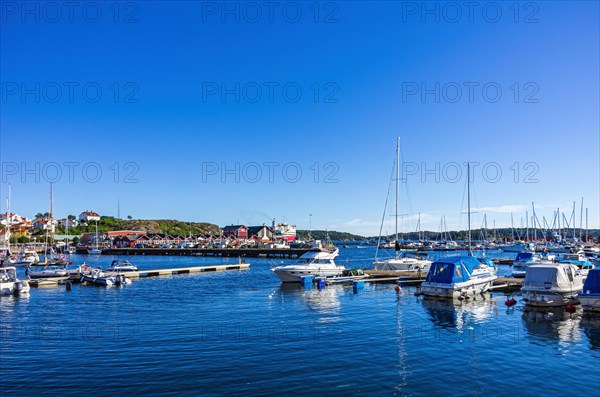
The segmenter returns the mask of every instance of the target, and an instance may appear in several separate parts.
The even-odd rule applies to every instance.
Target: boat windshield
[[[427,277],[426,281],[431,282],[448,284],[452,283],[453,276],[455,269],[455,265],[450,263],[436,262],[431,267]]]

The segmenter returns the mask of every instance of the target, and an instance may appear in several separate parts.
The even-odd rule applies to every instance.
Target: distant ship
[[[278,235],[283,239],[289,242],[295,241],[296,237],[296,230],[297,230],[295,225],[290,225],[284,222],[285,223],[280,223],[274,226],[273,228],[274,232]]]

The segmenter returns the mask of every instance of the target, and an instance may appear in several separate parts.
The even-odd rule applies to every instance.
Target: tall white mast
[[[472,256],[471,243],[471,222],[470,201],[470,164],[469,162],[467,163],[468,169],[467,176],[468,198],[468,250],[469,256]]]
[[[9,183],[8,187],[7,204],[6,225],[6,231],[5,235],[7,250],[7,254],[9,255],[11,254],[10,249],[10,244],[11,230],[10,232],[11,224],[11,217],[10,208],[11,188],[11,184]]]
[[[398,256],[398,252],[397,248],[399,243],[398,240],[398,205],[399,189],[400,167],[400,136],[397,139],[397,145],[396,152],[397,156],[396,161],[396,173],[395,196],[395,253],[396,259]]]
[[[583,223],[583,202],[584,198],[582,197],[581,201],[580,216],[580,231],[579,235],[580,241],[582,237]]]

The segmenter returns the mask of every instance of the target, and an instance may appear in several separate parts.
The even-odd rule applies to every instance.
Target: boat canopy
[[[533,287],[558,288],[571,285],[572,283],[577,282],[576,275],[577,268],[573,265],[559,264],[542,264],[538,265],[533,265],[528,267],[523,285],[526,287]]]
[[[426,280],[426,282],[447,284],[458,283],[467,281],[475,268],[482,265],[477,258],[470,256],[453,256],[438,260],[432,264],[428,273]]]
[[[600,295],[600,268],[595,268],[597,269],[590,270],[587,276],[583,289],[584,294],[589,295]]]
[[[516,258],[515,261],[527,261],[533,259],[533,253],[529,252],[522,252],[518,253]]]

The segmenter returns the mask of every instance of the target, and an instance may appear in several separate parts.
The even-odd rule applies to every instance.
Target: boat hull
[[[285,268],[278,269],[277,268],[273,270],[276,275],[282,282],[287,283],[301,282],[302,278],[306,276],[321,277],[333,277],[342,275],[343,269],[329,269],[325,270],[313,269],[292,268],[284,269]]]
[[[473,296],[487,292],[496,278],[495,276],[484,279],[475,280],[467,282],[454,284],[428,283],[424,282],[420,288],[420,293],[426,296],[445,298],[455,298]]]
[[[12,295],[14,292],[15,286],[15,282],[11,281],[6,281],[8,282],[0,282],[0,295],[5,296]]]
[[[600,295],[593,296],[587,295],[579,295],[579,297],[578,298],[583,310],[587,311],[600,312]]]
[[[577,297],[577,292],[571,292],[573,291],[566,292],[547,290],[524,290],[522,294],[527,306],[538,307],[556,307],[565,306],[571,304],[579,304],[579,301]]]
[[[83,282],[85,282],[97,285],[104,286],[110,286],[114,285],[114,281],[112,277],[94,277],[87,275],[82,275],[81,280]]]

